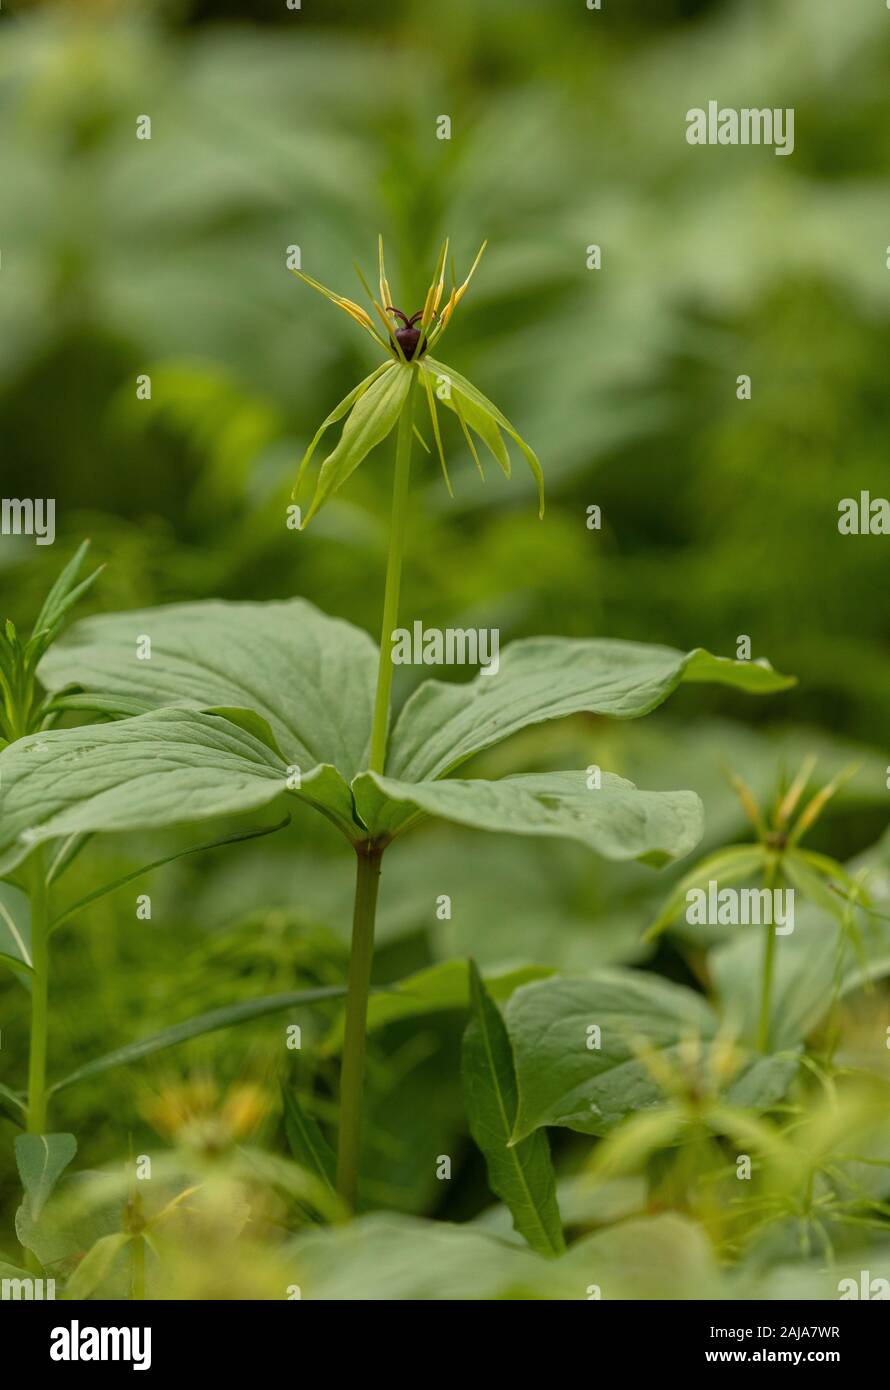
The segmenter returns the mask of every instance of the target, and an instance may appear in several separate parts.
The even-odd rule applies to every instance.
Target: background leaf
[[[65,1133],[42,1135],[18,1135],[15,1140],[16,1160],[20,1178],[25,1191],[25,1207],[28,1217],[35,1222],[39,1221],[42,1210],[61,1174],[74,1157],[77,1149],[77,1142],[74,1135]]]
[[[23,969],[30,972],[32,968],[30,924],[30,907],[27,895],[12,884],[0,882],[0,961],[5,962],[17,969]]]
[[[555,1180],[546,1134],[538,1132],[511,1147],[510,1142],[517,1111],[518,1095],[509,1038],[499,1011],[487,993],[474,962],[469,961],[471,1012],[462,1047],[462,1080],[464,1097],[471,1134],[485,1156],[491,1190],[510,1207],[516,1228],[537,1252],[557,1256],[565,1247],[557,1201]]]
[[[284,1110],[285,1129],[291,1152],[297,1163],[324,1182],[330,1190],[334,1191],[336,1164],[336,1155],[324,1137],[315,1119],[304,1111],[292,1086],[285,1083],[281,1087]]]
[[[341,997],[345,992],[345,987],[332,986],[320,988],[283,993],[227,1006],[171,1026],[162,1032],[127,1045],[93,1060],[53,1085],[50,1090],[54,1093],[87,1079],[121,1066],[125,1066],[146,1057],[202,1035],[235,1026],[272,1014]]]
[[[608,968],[584,978],[554,978],[525,986],[513,993],[504,1013],[514,1055],[520,1102],[513,1136],[519,1140],[544,1125],[563,1125],[586,1134],[606,1135],[626,1114],[664,1103],[666,1093],[643,1052],[648,1048],[663,1062],[679,1068],[691,1047],[697,1051],[702,1069],[707,1069],[710,1047],[719,1032],[717,1018],[705,999],[689,989],[648,973]],[[787,1086],[797,1068],[792,1061],[785,1071],[760,1070],[763,1058],[743,1059],[731,1085],[740,1087],[749,1067],[758,1068],[756,1083],[749,1086],[748,1104],[774,1104],[777,1081]],[[600,1028],[600,1047],[587,1045],[597,1037],[587,1031],[593,1026]]]
[[[369,1033],[398,1020],[451,1010],[465,1010],[470,1003],[469,968],[466,960],[454,960],[437,964],[420,971],[372,995],[368,1002],[367,1027]],[[516,988],[533,980],[548,977],[552,972],[551,967],[528,965],[514,968],[493,969],[485,971],[485,988],[494,1001],[505,1001]],[[337,1051],[342,1044],[344,1020],[341,1016],[325,1045],[325,1051]]]
[[[108,1276],[120,1253],[130,1242],[131,1236],[121,1231],[100,1237],[83,1257],[66,1285],[66,1297],[72,1299],[88,1299]]]

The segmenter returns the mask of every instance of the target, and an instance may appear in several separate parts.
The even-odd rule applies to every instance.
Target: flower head
[[[422,308],[410,316],[395,307],[385,268],[382,236],[379,240],[379,300],[358,272],[378,321],[358,304],[329,290],[302,271],[293,272],[336,305],[373,338],[387,359],[347,395],[322,423],[303,457],[294,490],[295,497],[318,445],[327,428],[345,419],[338,445],[322,462],[311,503],[302,523],[304,527],[328,498],[343,484],[375,446],[391,434],[416,384],[421,387],[426,397],[434,439],[448,492],[453,496],[440,431],[437,402],[454,412],[479,472],[484,475],[474,435],[480,440],[509,479],[511,462],[504,434],[514,441],[527,460],[538,485],[539,515],[543,515],[543,475],[538,457],[497,407],[461,375],[430,354],[442,337],[475,272],[486,246],[484,242],[465,280],[444,295],[449,241],[444,243]],[[415,425],[415,432],[429,451]]]
[[[200,1073],[184,1080],[170,1079],[156,1095],[146,1099],[142,1106],[143,1115],[158,1133],[187,1148],[209,1155],[225,1151],[254,1132],[268,1112],[270,1100],[259,1087],[251,1083],[242,1083],[232,1086],[223,1097],[216,1083],[211,1077]]]

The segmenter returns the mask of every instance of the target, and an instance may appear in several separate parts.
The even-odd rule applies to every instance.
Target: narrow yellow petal
[[[446,238],[439,256],[433,278],[428,291],[424,305],[421,324],[424,331],[428,328],[441,299],[444,287],[444,276],[449,242]]]
[[[323,285],[312,277],[297,269],[293,269],[293,273],[310,286],[326,297],[329,301],[349,315],[356,322],[373,336],[378,343],[382,343],[380,336],[375,330],[370,316],[359,306],[352,301],[336,294]]]
[[[385,307],[393,303],[391,291],[388,280],[386,276],[384,256],[383,238],[381,233],[378,239],[379,273],[379,288],[381,304]]]
[[[482,244],[466,279],[457,291],[454,302],[456,306],[460,301],[469,285],[472,278],[480,262],[487,245],[487,239]]]
[[[338,297],[336,302],[342,308],[357,322],[366,327],[373,329],[373,323],[370,317],[366,311],[352,301],[346,298]]]
[[[456,303],[457,291],[455,287],[451,292],[448,303],[442,313],[440,320],[440,331],[445,329],[453,311]]]
[[[452,289],[449,299],[439,319],[430,342],[431,346],[435,344],[444,332],[454,311],[468,287],[478,265],[487,246],[487,239],[481,247],[467,277],[461,286]]]

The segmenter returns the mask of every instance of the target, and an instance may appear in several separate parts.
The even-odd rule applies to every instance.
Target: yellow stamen
[[[382,234],[380,234],[378,241],[379,269],[379,287],[381,304],[385,306],[393,304],[393,298],[385,270],[383,242]]]
[[[372,320],[366,311],[352,301],[342,296],[337,295],[312,277],[299,270],[294,269],[293,273],[324,296],[337,307],[341,309],[380,343],[380,337],[374,327]]]
[[[441,300],[444,287],[444,277],[449,241],[447,237],[439,256],[433,278],[425,300],[421,324],[424,331],[428,328]]]

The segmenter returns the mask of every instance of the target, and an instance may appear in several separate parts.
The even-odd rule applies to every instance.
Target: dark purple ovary
[[[401,319],[404,326],[396,331],[395,337],[406,360],[411,360],[416,353],[421,334],[420,330],[413,326],[422,316],[422,311],[419,311],[409,319],[403,312],[391,306],[387,306],[388,310]],[[425,351],[428,345],[425,337],[420,351]]]

